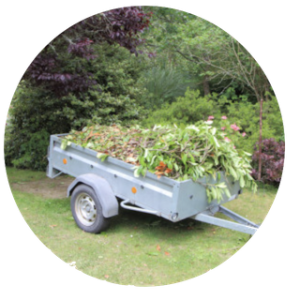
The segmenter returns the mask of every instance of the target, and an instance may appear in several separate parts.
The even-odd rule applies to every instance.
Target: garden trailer
[[[111,217],[118,215],[119,205],[125,209],[151,214],[164,218],[172,222],[177,222],[189,218],[194,220],[211,224],[253,235],[260,226],[222,206],[222,204],[234,200],[241,192],[239,182],[225,176],[224,172],[220,172],[220,182],[225,181],[230,192],[230,197],[223,195],[222,201],[213,200],[209,202],[206,193],[205,185],[207,179],[203,178],[197,182],[190,179],[179,181],[163,176],[159,178],[153,173],[147,172],[145,176],[135,177],[133,172],[132,165],[123,161],[110,157],[103,161],[97,158],[97,152],[73,143],[69,144],[65,150],[61,149],[62,138],[68,134],[50,135],[50,144],[48,148],[48,158],[47,177],[54,178],[62,174],[67,174],[76,178],[68,187],[67,196],[71,196],[71,206],[73,217],[79,228],[89,233],[98,233],[106,229]],[[234,221],[230,221],[213,216],[218,212],[222,213]]]

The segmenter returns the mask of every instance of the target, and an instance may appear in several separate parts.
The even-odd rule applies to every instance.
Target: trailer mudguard
[[[97,196],[101,204],[102,208],[102,213],[105,218],[108,218],[113,216],[118,215],[118,211],[119,205],[117,200],[108,182],[103,178],[95,174],[89,173],[78,176],[68,187],[67,195],[69,197],[72,193],[76,186],[80,184],[84,184],[89,186],[93,189]]]

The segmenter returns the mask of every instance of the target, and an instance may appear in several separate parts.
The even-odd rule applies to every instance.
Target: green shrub
[[[200,91],[187,89],[184,97],[178,97],[176,101],[150,113],[147,118],[142,121],[143,125],[149,127],[158,124],[177,124],[177,126],[193,124],[199,121],[203,121],[207,120],[209,116],[213,116],[214,126],[220,128],[225,125],[221,117],[226,116],[228,121],[227,128],[230,132],[230,125],[235,124],[239,127],[239,131],[246,134],[243,138],[236,141],[236,147],[248,152],[252,153],[255,144],[259,138],[259,103],[251,104],[246,96],[234,97],[233,100],[227,98],[225,95],[219,96],[215,94],[204,96],[200,96]],[[284,133],[281,115],[276,97],[267,93],[267,99],[263,105],[263,126],[262,135],[263,139],[273,138],[277,141],[284,139]]]
[[[156,124],[171,124],[176,123],[177,125],[184,124],[192,124],[196,122],[201,120],[205,121],[210,114],[215,116],[220,115],[220,108],[218,107],[218,103],[214,100],[212,96],[208,96],[200,97],[200,91],[187,89],[185,93],[184,97],[178,97],[176,101],[170,104],[166,104],[160,109],[154,111],[142,122],[144,126],[152,126]]]
[[[145,107],[149,109],[155,107],[159,108],[165,104],[169,104],[176,100],[177,97],[183,96],[188,86],[193,85],[189,75],[185,72],[175,67],[167,65],[164,66],[160,65],[159,66],[155,66],[143,72],[139,80],[139,84],[145,88],[146,92],[143,96],[141,104]]]
[[[80,129],[91,122],[109,125],[116,123],[129,124],[133,123],[143,116],[143,110],[134,99],[138,99],[143,91],[135,85],[139,70],[137,63],[128,51],[118,46],[103,45],[96,48],[98,56],[93,62],[85,61],[84,66],[88,72],[94,74],[97,84],[88,90],[77,94],[72,93],[59,97],[53,92],[40,86],[33,86],[23,79],[20,83],[11,102],[10,123],[6,130],[5,147],[5,160],[7,165],[40,170],[45,170],[47,164],[46,155],[50,134],[66,133],[73,129]],[[76,60],[70,62],[69,67],[76,68]]]

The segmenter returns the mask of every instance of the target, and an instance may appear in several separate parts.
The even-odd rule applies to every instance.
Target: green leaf
[[[186,129],[191,129],[197,132],[199,132],[199,128],[198,128],[194,125],[189,125],[191,126],[187,126]]]
[[[101,160],[102,162],[110,155],[103,153],[98,153],[97,156],[97,158]]]
[[[212,174],[213,179],[217,180],[216,179],[216,173],[217,172],[213,171]]]
[[[237,175],[235,171],[232,167],[229,167],[229,171],[230,173],[234,178],[236,181],[238,179]]]
[[[155,154],[152,158],[150,165],[151,166],[154,162],[157,156]]]
[[[243,151],[245,155],[249,156],[253,156],[251,155],[253,154]]]
[[[225,189],[227,187],[225,183],[226,182],[222,182],[220,183],[215,185],[219,188]]]
[[[134,177],[139,177],[139,171],[137,166],[134,170]]]
[[[193,155],[190,153],[188,153],[188,157],[190,158],[191,162],[195,163],[195,159]]]
[[[143,168],[141,172],[141,174],[145,177],[147,172],[147,168]]]
[[[139,162],[142,166],[143,165],[145,164],[145,160],[144,156],[140,156],[142,157],[139,157],[138,161],[139,159]],[[136,162],[137,160],[138,159],[135,160]]]
[[[212,196],[211,192],[209,188],[206,188],[206,192],[208,200],[208,202],[209,204],[212,200]]]
[[[211,190],[212,195],[213,199],[217,199],[217,193],[215,188],[213,187]]]
[[[137,159],[132,157],[128,157],[127,156],[126,161],[131,162],[136,162],[137,160]]]
[[[183,181],[190,179],[189,178],[188,174],[184,174],[184,176],[182,178]]]
[[[88,142],[90,143],[87,143],[86,148],[93,148],[94,144],[92,142]]]
[[[199,174],[199,177],[203,177],[204,171],[205,171],[201,166],[197,166],[197,170]]]
[[[224,191],[227,197],[230,198],[231,196],[231,195],[229,191],[227,187],[225,190],[224,188]]]
[[[241,176],[240,179],[240,186],[242,189],[245,185],[245,181],[243,176]]]
[[[149,150],[147,149],[145,149],[144,157],[146,158],[148,156],[149,152]]]
[[[216,147],[219,148],[220,146],[220,145],[215,137],[213,137]]]
[[[213,157],[214,161],[214,165],[215,163],[216,167],[219,163],[218,157],[216,156]]]
[[[68,141],[64,139],[63,139],[61,143],[61,147],[59,147],[63,150],[65,150],[67,147]]]

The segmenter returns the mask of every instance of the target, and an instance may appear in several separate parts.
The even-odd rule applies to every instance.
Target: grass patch
[[[5,170],[7,171],[7,176],[10,184],[13,183],[25,183],[31,181],[33,181],[45,178],[46,177],[45,172],[37,171],[26,170],[9,167]]]
[[[120,208],[120,215],[111,219],[111,225],[107,231],[97,235],[85,233],[76,226],[71,213],[69,198],[57,199],[50,199],[22,191],[12,189],[13,196],[25,220],[36,235],[52,252],[64,261],[68,263],[75,261],[77,269],[93,277],[119,284],[142,286],[155,286],[171,284],[196,277],[221,264],[239,250],[249,239],[249,235],[211,225],[193,221],[188,219],[177,223],[173,223],[158,217],[126,210]],[[239,198],[225,205],[228,208],[257,223],[262,223],[271,206],[276,195],[277,189],[272,187],[261,185],[256,196],[246,189]],[[14,181],[28,183],[34,180],[45,179],[45,173],[7,168],[7,173],[10,182]],[[49,188],[56,188],[51,186],[51,181],[49,178]]]

